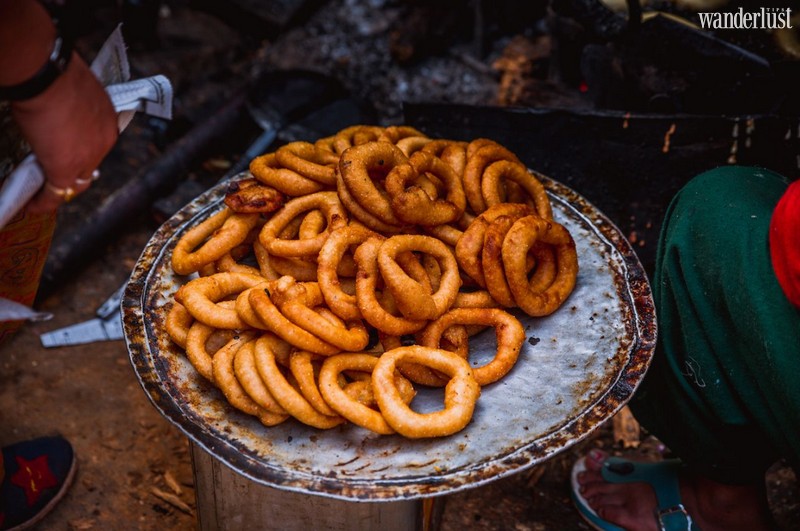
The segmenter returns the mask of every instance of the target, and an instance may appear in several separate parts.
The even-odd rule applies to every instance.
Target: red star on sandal
[[[28,506],[33,506],[39,499],[44,489],[58,486],[58,480],[53,474],[48,464],[48,454],[43,454],[31,460],[27,460],[21,456],[16,456],[18,468],[17,472],[10,478],[12,484],[21,487],[25,492]]]
[[[28,528],[39,522],[45,515],[51,511],[67,491],[75,475],[77,462],[72,448],[68,441],[60,437],[51,437],[26,441],[2,448],[2,461],[5,467],[5,476],[0,483],[0,529],[20,531]]]

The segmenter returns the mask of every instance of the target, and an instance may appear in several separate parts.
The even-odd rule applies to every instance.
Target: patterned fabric
[[[56,218],[55,213],[35,215],[34,216],[21,212],[0,230],[0,298],[6,298],[30,306],[34,301],[54,230]],[[0,184],[30,151],[19,130],[12,120],[9,106],[4,102],[0,102]],[[23,323],[20,321],[0,322],[0,344],[14,333]]]
[[[718,482],[741,483],[762,479],[764,471],[779,457],[787,458],[794,466],[800,465],[800,384],[800,310],[789,302],[778,283],[770,260],[769,227],[772,212],[788,185],[786,179],[769,171],[755,168],[725,167],[698,176],[677,194],[667,212],[659,243],[653,288],[659,324],[658,346],[652,365],[631,405],[638,420],[683,460]]]
[[[0,101],[0,183],[22,160],[30,151],[30,148],[23,138],[18,128],[11,118],[10,105],[6,102]]]

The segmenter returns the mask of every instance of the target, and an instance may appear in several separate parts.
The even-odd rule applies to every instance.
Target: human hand
[[[33,98],[12,103],[12,115],[32,149],[45,174],[46,184],[28,204],[26,210],[30,213],[42,213],[56,210],[65,200],[84,191],[91,185],[93,173],[114,144],[118,135],[116,113],[105,90],[85,63],[77,54],[73,55],[68,67],[47,90]]]

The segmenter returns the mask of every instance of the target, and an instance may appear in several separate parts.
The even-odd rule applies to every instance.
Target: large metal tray
[[[157,409],[193,441],[230,468],[261,484],[293,491],[355,501],[385,501],[433,496],[475,487],[540,463],[587,437],[627,402],[647,370],[655,344],[656,322],[650,287],[640,262],[621,232],[585,199],[563,185],[542,177],[552,201],[555,219],[567,227],[577,243],[580,270],[575,291],[558,311],[544,319],[520,315],[528,338],[513,370],[502,380],[483,389],[471,423],[462,431],[446,438],[412,441],[399,436],[379,436],[351,424],[325,431],[307,427],[293,419],[271,429],[229,406],[219,391],[201,378],[164,331],[165,306],[186,278],[175,275],[170,266],[171,250],[185,231],[221,209],[225,185],[216,186],[186,206],[156,232],[144,250],[130,278],[122,302],[124,329],[131,360],[141,385]],[[486,363],[496,347],[492,330],[470,341],[474,365]],[[422,389],[412,405],[422,411],[440,408],[441,390]]]

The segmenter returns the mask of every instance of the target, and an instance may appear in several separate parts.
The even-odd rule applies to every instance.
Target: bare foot
[[[764,492],[763,485],[731,485],[716,483],[706,478],[688,475],[679,478],[681,497],[685,508],[696,524],[702,531],[766,531],[773,528]],[[627,530],[634,531],[658,531],[655,515],[656,498],[652,489],[642,483],[609,483],[602,478],[600,470],[608,454],[599,450],[592,450],[586,457],[586,471],[577,475],[581,494],[597,514],[603,519]]]

